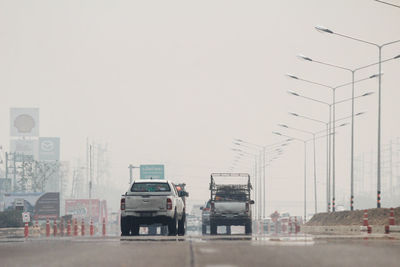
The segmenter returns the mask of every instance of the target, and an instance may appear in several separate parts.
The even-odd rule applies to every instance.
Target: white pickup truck
[[[185,206],[182,197],[186,196],[186,191],[178,191],[172,182],[165,180],[135,180],[127,192],[121,198],[121,236],[134,235],[139,235],[139,228],[144,225],[147,226],[155,224],[168,225],[168,235],[185,235]]]

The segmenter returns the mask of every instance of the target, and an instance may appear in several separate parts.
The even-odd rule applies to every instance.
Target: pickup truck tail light
[[[249,203],[247,201],[246,206],[246,212],[249,212]]]
[[[172,200],[169,198],[167,198],[166,202],[166,206],[167,210],[172,210]]]
[[[125,198],[123,198],[121,199],[120,208],[121,210],[125,210]]]

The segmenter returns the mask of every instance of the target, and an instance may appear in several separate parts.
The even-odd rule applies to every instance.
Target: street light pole
[[[378,136],[377,144],[378,148],[377,153],[377,208],[381,208],[381,78],[382,74],[381,70],[382,60],[382,49],[387,46],[392,44],[399,43],[400,40],[390,42],[379,45],[379,44],[352,37],[347,35],[338,33],[324,27],[320,26],[316,26],[315,29],[321,32],[332,34],[339,36],[359,42],[377,47],[378,48],[379,64],[379,75],[378,98],[378,132],[377,136]]]
[[[335,99],[336,89],[350,85],[356,83],[370,79],[375,78],[378,76],[380,77],[382,75],[372,75],[368,77],[355,81],[353,81],[349,83],[345,83],[335,87],[308,80],[300,78],[294,75],[288,74],[287,75],[288,77],[294,79],[302,81],[327,88],[332,90],[332,99],[333,99],[332,103],[333,115],[332,130],[333,132],[332,137],[333,141],[332,148],[332,198],[332,210],[334,213],[335,209],[335,156],[335,125],[336,101]]]
[[[351,161],[350,190],[350,210],[354,210],[354,114],[354,105],[355,95],[354,97],[355,91],[355,72],[368,68],[375,65],[381,65],[380,62],[387,62],[396,59],[400,58],[400,55],[381,61],[370,64],[360,67],[353,69],[348,68],[337,65],[316,60],[312,59],[309,57],[302,55],[298,55],[298,59],[299,58],[306,61],[313,62],[323,65],[351,72],[352,80],[352,95],[351,99],[352,107],[351,138]],[[381,71],[378,72],[381,73]]]

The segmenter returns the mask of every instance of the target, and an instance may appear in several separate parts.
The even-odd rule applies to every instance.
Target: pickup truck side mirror
[[[251,204],[255,204],[254,200],[250,200],[249,203]]]
[[[203,207],[200,207],[200,210],[203,210]]]
[[[188,192],[184,191],[178,191],[178,196],[181,197],[188,197],[189,196]]]

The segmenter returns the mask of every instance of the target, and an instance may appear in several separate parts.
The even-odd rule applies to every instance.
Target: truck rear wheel
[[[250,222],[248,223],[246,223],[245,226],[245,234],[247,235],[251,235],[252,233],[252,223]]]
[[[121,232],[121,236],[128,236],[130,232],[129,223],[129,218],[127,217],[123,217],[121,216],[120,224]]]
[[[207,225],[206,224],[202,224],[202,234],[205,235],[206,235],[207,231]]]
[[[232,226],[228,225],[226,227],[226,233],[227,235],[231,235],[231,227]]]
[[[181,236],[185,235],[186,221],[185,214],[183,214],[181,220],[179,220],[178,225],[178,235]]]
[[[131,235],[133,236],[137,236],[139,235],[140,225],[136,223],[132,222],[131,227]]]
[[[213,235],[217,235],[217,224],[216,224],[212,222],[210,224],[210,234]]]
[[[171,236],[175,236],[177,233],[178,223],[177,214],[175,213],[173,220],[172,218],[168,225],[168,235]]]

